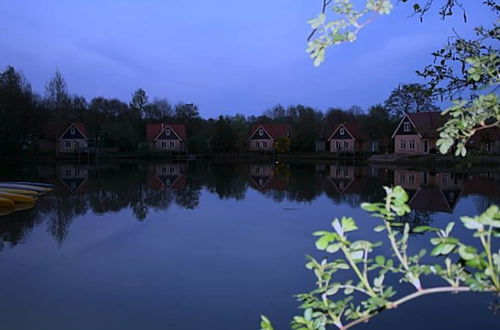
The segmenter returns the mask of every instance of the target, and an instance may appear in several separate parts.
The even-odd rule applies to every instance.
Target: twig
[[[436,288],[431,288],[420,290],[408,295],[401,298],[394,302],[389,304],[389,306],[381,310],[385,310],[395,308],[401,305],[406,302],[421,296],[424,295],[436,293],[456,292],[469,292],[471,288],[467,287],[434,287]],[[379,313],[368,315],[353,321],[339,329],[344,330],[351,328],[360,323],[366,322],[374,316]],[[492,289],[488,291],[493,291]]]
[[[333,1],[331,0],[323,0],[323,3],[321,13],[323,13],[323,15],[326,11],[326,7]],[[318,28],[314,28],[309,35],[306,40],[309,41],[314,35],[317,32]]]

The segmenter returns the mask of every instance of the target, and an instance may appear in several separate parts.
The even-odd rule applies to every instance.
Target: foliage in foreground
[[[497,94],[500,80],[500,57],[498,51],[498,43],[500,39],[500,28],[497,21],[487,27],[479,26],[474,29],[476,39],[465,39],[456,34],[450,39],[445,47],[433,53],[434,63],[427,66],[422,72],[416,71],[419,75],[429,80],[429,89],[435,97],[448,95],[453,104],[442,113],[448,119],[440,130],[440,138],[437,143],[441,153],[453,152],[457,155],[466,156],[468,139],[481,130],[500,126],[500,108]],[[356,40],[359,33],[378,16],[390,14],[396,1],[390,0],[365,0],[363,7],[351,0],[322,0],[321,12],[317,17],[308,21],[312,30],[308,38],[308,52],[313,60],[314,66],[319,66],[325,59],[326,51],[329,47]],[[439,13],[442,18],[453,15],[454,8],[461,8],[466,21],[466,13],[461,3],[456,0],[443,0]],[[415,0],[413,6],[413,11],[422,19],[424,14],[430,9],[435,0]],[[482,0],[484,5],[498,15],[500,11],[500,6],[493,0]],[[469,100],[463,99],[462,92],[469,92]],[[409,0],[400,0],[404,3]]]
[[[451,222],[443,229],[424,226],[414,228],[413,232],[429,232],[435,234],[430,240],[431,249],[430,256],[441,257],[442,262],[428,263],[422,259],[427,255],[427,250],[422,250],[415,254],[410,254],[408,249],[410,230],[409,224],[398,222],[399,218],[410,212],[407,193],[400,186],[392,188],[385,187],[386,195],[384,203],[363,203],[362,208],[371,213],[372,217],[379,219],[382,223],[374,228],[375,232],[385,232],[392,254],[389,258],[377,253],[382,243],[363,240],[350,240],[347,234],[358,229],[354,218],[343,217],[332,222],[333,231],[320,231],[313,234],[318,237],[316,244],[317,248],[330,254],[332,259],[324,259],[319,261],[309,256],[306,267],[315,273],[317,288],[308,293],[298,294],[298,300],[302,302],[303,315],[296,316],[292,322],[292,329],[325,329],[332,324],[339,329],[347,329],[366,321],[383,311],[394,308],[408,301],[427,294],[447,292],[451,293],[472,291],[500,293],[500,250],[493,252],[493,239],[500,237],[500,209],[496,206],[492,206],[479,216],[461,218],[462,225],[473,232],[472,236],[478,240],[480,248],[465,244],[452,234],[455,223]],[[402,296],[386,281],[386,277],[397,278],[402,282],[411,285],[415,289],[412,293]],[[423,282],[426,277],[434,277],[444,280],[445,286],[424,287]],[[337,273],[350,272],[352,278],[344,282],[336,281]],[[260,329],[268,330],[273,329],[271,322],[263,315]]]

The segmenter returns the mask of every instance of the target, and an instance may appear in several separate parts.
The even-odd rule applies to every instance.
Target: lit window
[[[410,132],[410,123],[408,122],[406,122],[402,125],[404,125],[404,129],[403,127],[404,132]]]

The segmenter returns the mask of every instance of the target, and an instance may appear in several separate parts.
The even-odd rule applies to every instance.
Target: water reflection
[[[146,221],[149,213],[167,209],[174,205],[181,208],[194,209],[199,206],[201,193],[204,189],[222,199],[243,200],[250,189],[274,201],[311,202],[321,196],[326,196],[335,204],[345,204],[357,209],[362,202],[380,201],[384,194],[382,185],[402,185],[409,193],[412,212],[403,219],[413,226],[432,223],[432,215],[437,212],[452,213],[461,198],[472,197],[478,213],[483,211],[487,206],[500,201],[500,172],[469,169],[468,173],[435,172],[335,164],[235,163],[205,162],[174,162],[156,163],[127,162],[95,165],[69,164],[45,165],[26,169],[21,173],[4,168],[0,174],[2,178],[15,180],[28,178],[54,183],[56,187],[54,192],[43,197],[34,209],[19,212],[0,220],[0,242],[15,245],[36,226],[46,222],[50,233],[59,244],[63,243],[75,218],[90,212],[99,215],[130,209],[136,220]]]

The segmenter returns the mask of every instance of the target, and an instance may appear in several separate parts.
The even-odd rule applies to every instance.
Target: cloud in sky
[[[89,99],[96,96],[117,97],[127,101],[136,88],[144,88],[150,96],[166,97],[172,102],[183,101],[198,103],[204,116],[236,113],[257,114],[276,103],[287,104],[303,103],[321,108],[358,104],[364,107],[383,101],[398,83],[420,81],[413,72],[431,61],[430,52],[444,44],[454,25],[459,31],[467,31],[477,24],[492,22],[494,18],[481,5],[479,1],[469,4],[469,22],[465,25],[459,16],[442,22],[435,14],[430,14],[423,24],[416,18],[410,18],[411,7],[399,4],[392,15],[380,17],[366,28],[355,43],[329,50],[326,63],[318,69],[314,69],[305,51],[305,36],[310,32],[306,20],[318,13],[320,1],[285,0],[240,2],[225,0],[208,1],[122,0],[77,0],[64,2],[53,0],[32,0],[18,1],[0,0],[0,29],[7,32],[0,39],[0,66],[12,65],[24,72],[36,91],[42,93],[46,82],[58,68],[69,83],[70,92],[83,95]]]

